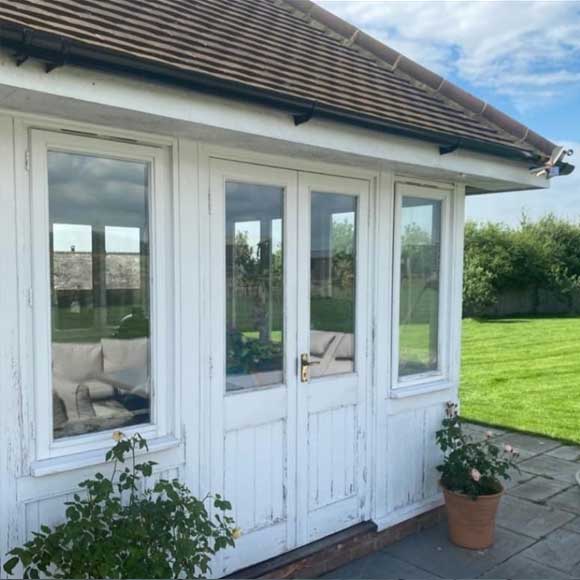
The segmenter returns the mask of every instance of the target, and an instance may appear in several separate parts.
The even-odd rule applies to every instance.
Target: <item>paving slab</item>
[[[574,485],[568,489],[549,499],[547,503],[551,506],[564,510],[572,512],[576,514],[580,514],[580,486]]]
[[[580,578],[580,488],[576,485],[575,474],[580,469],[579,446],[565,445],[543,437],[505,432],[483,426],[470,424],[465,427],[478,441],[484,438],[487,430],[494,432],[494,443],[503,446],[506,442],[520,450],[519,466],[522,471],[510,470],[512,479],[504,482],[507,493],[502,502],[498,516],[495,545],[487,551],[465,550],[452,545],[448,539],[446,523],[411,536],[368,557],[349,564],[325,577],[338,579],[431,578],[509,578],[513,580],[541,578]]]
[[[548,452],[547,455],[558,458],[563,460],[570,461],[580,462],[580,446],[562,446]]]
[[[463,429],[465,433],[472,437],[474,441],[483,441],[486,437],[486,433],[491,432],[493,438],[496,438],[506,433],[506,430],[497,429],[492,427],[486,426],[470,423],[463,423]]]
[[[574,462],[566,461],[547,455],[541,455],[522,462],[519,466],[521,470],[526,472],[544,476],[563,481],[572,483],[576,483],[576,474],[579,469],[578,464]]]
[[[580,517],[579,517],[574,520],[573,520],[564,526],[565,529],[568,529],[580,533]]]
[[[501,528],[497,529],[495,545],[488,550],[476,551],[463,549],[455,546],[448,539],[446,522],[405,539],[384,549],[385,553],[415,565],[419,565],[424,569],[436,575],[446,578],[476,578],[505,560],[533,544],[535,540],[531,538]]]
[[[510,495],[535,502],[543,502],[549,498],[569,488],[570,484],[565,482],[541,477],[534,477],[534,478],[522,484],[516,486],[509,490]]]
[[[508,444],[521,451],[525,451],[534,454],[539,454],[544,453],[561,446],[560,442],[547,438],[519,433],[515,433],[507,433],[496,439],[493,442],[499,445]]]
[[[508,578],[512,580],[539,579],[569,579],[570,575],[542,564],[521,555],[516,555],[505,562],[500,564],[484,574],[481,578],[498,579]]]
[[[522,449],[518,449],[518,454],[516,458],[515,459],[515,463],[518,464],[522,463],[522,462],[537,456],[538,456],[542,455],[533,452]]]
[[[538,477],[533,474],[529,473],[513,468],[509,470],[510,479],[501,481],[504,488],[509,491],[510,489],[529,481],[536,477]]]
[[[344,566],[333,572],[326,574],[323,578],[342,580],[347,580],[351,579],[380,580],[388,578],[411,578],[419,580],[429,580],[439,578],[439,577],[420,568],[414,565],[379,551],[367,557],[352,562]]]
[[[535,504],[531,502],[507,495],[501,501],[497,518],[497,524],[509,530],[534,538],[539,539],[551,532],[565,525],[574,519],[574,514],[547,506]]]
[[[522,555],[542,564],[558,569],[564,572],[571,573],[580,562],[580,534],[569,530],[559,529],[537,543],[523,551]]]

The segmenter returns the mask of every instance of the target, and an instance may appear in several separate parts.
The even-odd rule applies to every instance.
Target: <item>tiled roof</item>
[[[17,31],[26,43],[38,36],[59,40],[66,51],[82,48],[91,50],[96,61],[103,54],[122,56],[184,78],[212,80],[271,97],[281,96],[303,106],[316,103],[316,110],[380,125],[392,130],[420,135],[444,137],[446,143],[480,144],[543,158],[549,156],[555,145],[503,114],[307,0],[0,0],[0,34]]]

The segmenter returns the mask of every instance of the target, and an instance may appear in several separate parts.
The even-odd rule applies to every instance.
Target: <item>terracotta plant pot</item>
[[[486,549],[493,545],[495,538],[495,522],[498,506],[504,491],[491,495],[478,496],[475,500],[468,496],[447,490],[443,487],[448,517],[448,527],[450,540],[456,545],[465,548],[476,550]]]

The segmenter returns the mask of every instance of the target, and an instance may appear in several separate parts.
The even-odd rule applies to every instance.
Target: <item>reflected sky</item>
[[[147,231],[148,222],[147,199],[149,183],[149,167],[147,163],[121,160],[62,152],[50,151],[48,155],[49,207],[51,223],[53,227],[55,251],[91,251],[91,227],[105,227],[107,252],[139,252],[139,231]]]
[[[435,200],[429,200],[422,198],[404,197],[402,203],[404,210],[401,217],[402,224],[402,231],[405,232],[408,227],[413,226],[417,227],[427,235],[431,239],[437,239],[440,235],[440,219],[439,221],[441,201]]]

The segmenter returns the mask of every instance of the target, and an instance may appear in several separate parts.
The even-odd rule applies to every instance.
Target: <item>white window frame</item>
[[[392,370],[391,396],[395,398],[450,388],[450,383],[451,307],[452,240],[452,189],[421,184],[397,182],[395,186],[393,257],[393,293],[391,327],[392,341],[391,372]],[[441,253],[439,279],[438,349],[438,366],[437,370],[401,377],[399,375],[400,307],[401,264],[401,238],[402,204],[404,197],[410,197],[441,202]]]
[[[171,152],[170,148],[127,143],[97,137],[74,135],[56,131],[31,129],[29,133],[30,168],[30,220],[32,333],[31,348],[34,352],[33,375],[33,405],[35,448],[35,460],[32,465],[32,475],[67,469],[77,464],[98,463],[102,462],[102,450],[111,447],[111,430],[53,440],[52,410],[51,295],[49,233],[48,151],[57,151],[148,163],[150,167],[149,196],[150,276],[150,305],[151,423],[123,428],[123,432],[129,435],[138,432],[148,439],[152,448],[165,446],[174,434],[175,365],[172,360],[174,329],[174,258],[172,233],[173,211]]]

